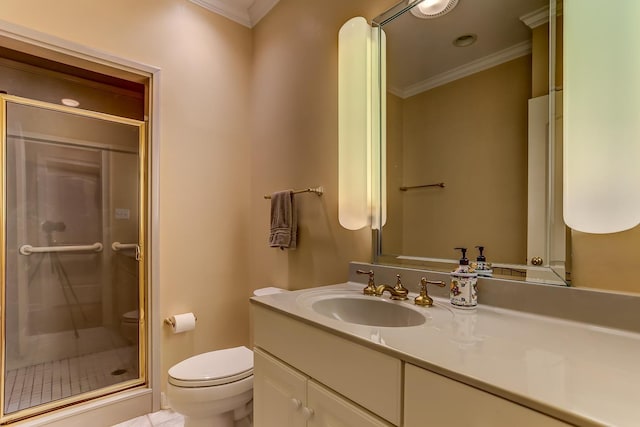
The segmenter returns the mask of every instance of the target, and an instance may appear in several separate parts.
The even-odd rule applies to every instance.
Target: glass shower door
[[[20,418],[89,398],[144,384],[144,266],[142,255],[144,244],[144,159],[145,127],[144,122],[9,96],[2,96],[3,199],[2,270],[3,333],[2,372],[2,421]]]

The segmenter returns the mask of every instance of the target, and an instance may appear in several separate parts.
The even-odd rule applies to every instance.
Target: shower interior
[[[144,305],[139,257],[141,179],[140,158],[145,126],[125,117],[105,118],[97,114],[79,114],[35,101],[13,102],[10,97],[6,105],[5,174],[5,253],[3,417],[37,412],[39,406],[48,409],[57,402],[63,405],[83,400],[83,394],[90,393],[90,397],[144,384],[145,378],[139,314]],[[94,97],[107,85],[93,83],[76,94]],[[44,80],[56,74],[45,73]],[[80,249],[67,251],[69,245]],[[143,96],[136,96],[139,105]]]

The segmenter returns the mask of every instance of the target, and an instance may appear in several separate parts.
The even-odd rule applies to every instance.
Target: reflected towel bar
[[[56,246],[34,247],[30,245],[22,245],[19,249],[20,254],[29,256],[33,253],[41,253],[64,252],[101,252],[103,248],[102,243],[97,242],[91,245],[66,245]]]
[[[298,190],[293,190],[292,193],[293,194],[305,193],[310,192],[314,193],[319,196],[323,195],[323,186],[318,186],[320,187],[302,189]],[[265,200],[266,199],[271,199],[271,195],[264,195]]]
[[[444,182],[440,182],[440,183],[422,185],[412,186],[404,186],[400,187],[401,192],[402,191],[406,191],[412,189],[422,188],[431,187],[438,187],[442,188],[446,187]]]

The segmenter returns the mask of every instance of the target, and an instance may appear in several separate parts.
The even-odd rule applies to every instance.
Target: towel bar
[[[314,193],[319,196],[323,195],[323,186],[318,186],[320,187],[301,189],[292,191],[293,194],[305,193],[310,192]],[[271,199],[271,195],[264,195],[265,200],[266,199]]]
[[[440,182],[440,183],[411,186],[401,186],[400,189],[402,191],[406,191],[412,189],[422,188],[431,187],[439,187],[443,188],[445,187],[445,183],[444,182]]]

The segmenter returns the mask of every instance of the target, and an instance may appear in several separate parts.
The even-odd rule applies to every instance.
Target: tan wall
[[[404,139],[403,134],[404,100],[387,91],[387,165],[387,220],[382,232],[382,253],[387,254],[403,254],[403,193],[397,190],[403,184],[403,179],[404,168],[403,151]]]
[[[251,161],[243,168],[251,175],[251,216],[249,228],[251,235],[250,250],[251,270],[250,289],[272,285],[295,289],[346,281],[348,273],[348,261],[367,261],[371,259],[371,238],[368,230],[349,231],[342,228],[337,221],[338,160],[337,63],[337,39],[339,27],[351,17],[362,16],[371,19],[394,4],[396,0],[281,0],[253,30],[254,49],[253,68]],[[269,203],[262,195],[289,188],[303,188],[322,185],[326,191],[322,197],[306,194],[296,196],[299,209],[299,248],[293,251],[274,249],[267,246],[269,222]]]
[[[475,245],[484,245],[488,258],[502,262],[523,264],[526,257],[527,173],[527,103],[531,89],[531,61],[528,55],[431,90],[404,100],[403,129],[403,185],[409,186],[445,182],[446,188],[426,188],[403,192],[400,196],[403,202],[403,254],[447,258],[456,258],[455,246],[463,246],[470,249],[469,254],[475,257]],[[398,187],[388,188],[388,193],[399,192]]]
[[[640,227],[636,227],[624,232],[603,235],[583,233],[572,230],[571,234],[572,244],[572,284],[576,286],[640,293],[640,285],[638,278],[638,247],[640,240]]]
[[[532,98],[547,95],[549,91],[549,23],[538,26],[532,30]]]
[[[162,372],[182,358],[212,349],[248,343],[248,326],[246,284],[249,276],[247,265],[248,256],[249,178],[247,163],[249,156],[249,93],[252,45],[250,30],[186,1],[174,0],[111,0],[107,2],[76,0],[5,0],[0,9],[0,19],[11,22],[124,58],[162,68],[160,92],[160,242],[160,312],[155,314],[155,322],[175,312],[194,311],[198,316],[198,328],[192,333],[172,335],[165,331],[161,344]]]

